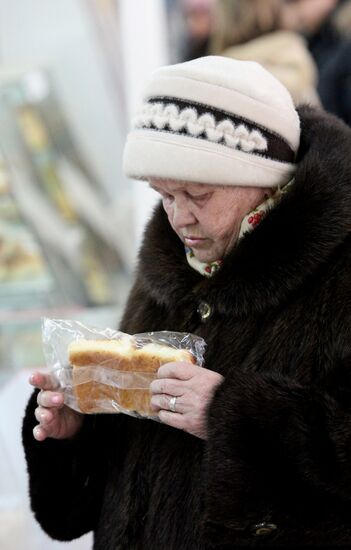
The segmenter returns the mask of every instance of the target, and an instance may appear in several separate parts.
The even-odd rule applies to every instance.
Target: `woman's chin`
[[[193,251],[194,255],[197,260],[202,263],[211,263],[217,260],[217,258],[214,258],[213,255],[203,252],[196,252],[194,249]]]

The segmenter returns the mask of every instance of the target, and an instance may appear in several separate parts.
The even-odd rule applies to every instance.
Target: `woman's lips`
[[[184,239],[185,243],[188,247],[193,248],[199,246],[204,243],[206,239],[202,238],[190,237],[185,237]]]

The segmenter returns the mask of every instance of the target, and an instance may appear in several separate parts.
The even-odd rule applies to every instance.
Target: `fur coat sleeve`
[[[33,436],[33,429],[37,423],[34,414],[38,390],[35,390],[27,405],[22,430],[22,436],[29,477],[29,490],[32,509],[37,520],[50,537],[64,541],[73,540],[94,529],[101,509],[101,502],[104,485],[108,459],[106,442],[111,440],[113,429],[112,423],[116,422],[116,416],[110,417],[106,415],[87,415],[84,420],[83,428],[76,438],[63,440],[48,439],[43,442],[36,441]],[[122,429],[120,429],[118,441],[122,445]]]

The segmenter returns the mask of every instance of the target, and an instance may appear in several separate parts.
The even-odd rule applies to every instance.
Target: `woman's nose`
[[[173,213],[173,225],[179,228],[194,224],[197,221],[191,210],[187,204],[185,200],[178,201],[176,200],[174,204]]]

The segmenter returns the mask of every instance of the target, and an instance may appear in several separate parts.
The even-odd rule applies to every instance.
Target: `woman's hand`
[[[83,421],[83,415],[71,409],[64,405],[64,397],[62,393],[58,391],[58,385],[52,375],[39,372],[35,372],[29,379],[30,384],[40,389],[37,399],[38,406],[35,410],[35,416],[39,423],[33,430],[34,438],[38,441],[43,441],[47,438],[62,439],[74,437],[82,427]]]
[[[157,412],[160,419],[165,424],[185,431],[202,439],[207,439],[206,426],[206,410],[216,388],[223,381],[223,376],[213,371],[186,362],[175,362],[162,365],[158,371],[158,379],[151,383],[150,388],[152,393],[151,406]]]

